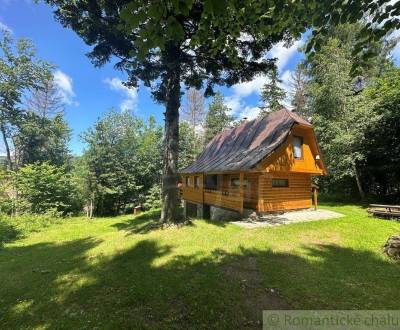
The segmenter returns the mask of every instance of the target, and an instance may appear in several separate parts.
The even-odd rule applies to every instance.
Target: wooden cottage
[[[313,185],[310,177],[327,173],[319,150],[314,132],[311,124],[297,114],[286,109],[282,109],[267,116],[250,121],[246,121],[236,128],[226,130],[213,138],[193,163],[182,171],[182,197],[186,204],[194,204],[201,208],[212,206],[235,211],[243,214],[244,209],[252,209],[260,213],[276,211],[311,208],[316,195],[312,198]]]

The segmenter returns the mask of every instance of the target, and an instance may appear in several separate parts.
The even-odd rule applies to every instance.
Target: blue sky
[[[101,68],[95,68],[85,55],[90,49],[71,30],[63,28],[53,17],[50,7],[42,3],[36,4],[30,0],[0,0],[0,28],[6,28],[10,30],[15,38],[26,37],[32,40],[36,47],[38,56],[56,65],[55,79],[63,95],[66,107],[66,117],[73,133],[70,149],[75,154],[80,154],[84,147],[79,135],[88,128],[105,112],[114,107],[120,111],[131,109],[138,116],[146,118],[150,115],[154,115],[159,123],[163,123],[163,107],[154,103],[148,89],[142,87],[137,90],[129,90],[121,84],[125,77],[123,73],[114,69],[112,64],[108,64]],[[257,115],[260,98],[260,91],[265,81],[265,77],[256,77],[253,81],[236,85],[230,88],[220,88],[226,103],[232,110],[233,114],[239,118],[245,116],[251,118]],[[278,58],[278,66],[285,90],[289,88],[288,81],[291,73],[302,56],[297,50],[304,40],[299,40],[289,48],[279,45],[273,48],[269,55]],[[398,46],[394,55],[398,61],[400,50]]]

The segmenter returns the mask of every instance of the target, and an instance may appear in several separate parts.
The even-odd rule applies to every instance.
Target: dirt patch
[[[222,272],[231,280],[239,283],[242,289],[245,299],[245,304],[247,311],[248,319],[244,321],[243,328],[260,328],[262,324],[262,311],[269,309],[292,309],[292,307],[288,301],[274,288],[266,288],[263,284],[262,277],[257,266],[257,261],[256,257],[247,257],[222,266]]]

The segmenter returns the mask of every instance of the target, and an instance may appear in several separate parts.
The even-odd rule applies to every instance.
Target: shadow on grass
[[[160,219],[161,211],[159,210],[150,210],[134,217],[131,219],[111,225],[119,230],[123,230],[128,232],[132,234],[144,234],[148,233],[153,230],[160,228],[160,224],[159,219]]]
[[[122,230],[126,231],[131,234],[146,234],[154,230],[157,230],[163,228],[163,226],[160,222],[161,210],[150,210],[134,217],[134,218],[128,220],[124,220],[123,222],[112,225],[114,227],[118,229],[118,230]],[[186,221],[184,222],[182,218],[181,226],[191,226],[193,225],[191,221]]]
[[[210,254],[199,251],[183,255],[173,254],[176,247],[173,241],[163,245],[154,240],[143,239],[131,248],[108,256],[100,253],[92,257],[101,241],[88,238],[58,244],[48,243],[6,248],[0,252],[0,323],[5,328],[170,328],[260,328],[262,310],[291,308],[320,309],[400,309],[400,302],[397,298],[400,294],[399,280],[400,266],[367,251],[349,249],[333,245],[318,245],[306,246],[302,255],[266,250],[242,248],[238,253],[229,253],[217,248]],[[272,293],[268,288],[277,288],[280,294]]]
[[[206,223],[217,226],[218,227],[222,227],[222,228],[226,227],[229,223],[229,220],[215,220],[207,219],[203,219]]]

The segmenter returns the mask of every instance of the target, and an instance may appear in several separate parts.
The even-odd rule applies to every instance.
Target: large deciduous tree
[[[50,71],[51,68],[49,64],[36,58],[34,49],[32,43],[26,39],[19,39],[15,44],[8,31],[2,31],[3,36],[0,42],[0,129],[6,152],[8,167],[12,168],[12,161],[9,140],[12,131],[22,120],[23,112],[19,107],[24,93],[30,89],[39,87],[41,83],[49,78],[51,74]]]
[[[230,0],[157,0],[137,1],[79,0],[74,1],[56,0],[44,0],[55,7],[55,14],[62,24],[73,29],[88,44],[94,46],[89,55],[96,65],[102,65],[109,61],[114,54],[119,60],[116,66],[128,73],[128,86],[137,86],[138,80],[142,80],[146,86],[152,86],[154,99],[165,105],[165,136],[162,199],[163,203],[161,221],[166,222],[176,220],[178,190],[177,185],[177,168],[179,132],[179,111],[181,96],[181,82],[190,87],[200,88],[205,84],[205,95],[213,94],[213,84],[231,85],[242,81],[249,81],[255,74],[268,72],[273,66],[273,61],[266,59],[264,55],[279,41],[288,41],[298,37],[310,27],[314,27],[314,34],[323,33],[327,26],[341,20],[357,20],[366,14],[379,22],[388,19],[383,28],[389,29],[396,23],[392,17],[397,15],[398,5],[389,5],[382,14],[378,6],[390,1],[371,2],[366,0],[358,1],[268,1],[248,0],[244,1]],[[318,45],[313,38],[309,50]],[[369,26],[366,32],[374,27]]]
[[[81,184],[81,190],[90,205],[94,205],[94,212],[98,215],[113,215],[125,212],[128,207],[136,206],[144,201],[145,194],[156,184],[160,182],[161,160],[161,146],[162,132],[161,128],[155,124],[155,119],[150,117],[148,124],[126,112],[118,113],[112,111],[97,121],[95,125],[86,132],[83,137],[87,145],[87,149],[84,155],[84,163],[75,162],[76,169],[80,169],[85,173],[83,178],[76,175],[77,179]]]

